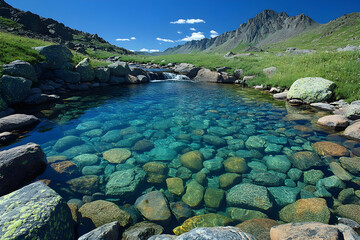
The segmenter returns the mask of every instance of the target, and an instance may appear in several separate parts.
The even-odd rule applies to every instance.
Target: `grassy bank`
[[[166,65],[169,63],[178,63],[185,62],[194,64],[196,66],[204,67],[212,69],[223,66],[231,67],[230,73],[236,69],[244,69],[245,75],[256,75],[255,80],[251,81],[249,85],[256,85],[261,84],[273,86],[290,87],[293,82],[300,78],[313,76],[326,78],[333,81],[338,85],[335,93],[337,98],[344,98],[350,100],[360,99],[360,62],[356,60],[360,57],[360,52],[322,52],[322,53],[303,55],[290,55],[278,56],[274,53],[257,53],[252,56],[246,56],[231,58],[224,58],[222,54],[208,54],[204,53],[160,56],[153,57],[145,56],[122,56],[121,59],[125,61],[151,62]],[[272,66],[278,67],[278,72],[269,78],[262,73],[262,69]]]
[[[360,52],[322,52],[314,54],[302,55],[290,55],[276,56],[276,52],[272,53],[255,53],[251,56],[243,56],[232,58],[223,58],[224,53],[219,54],[215,53],[207,53],[185,54],[160,56],[120,55],[122,61],[134,61],[143,63],[150,62],[166,65],[169,63],[180,63],[185,62],[193,64],[197,66],[213,69],[216,67],[226,66],[231,68],[230,73],[237,69],[244,69],[245,75],[256,75],[255,79],[248,84],[255,85],[261,84],[273,86],[290,87],[293,82],[300,78],[313,76],[322,77],[333,81],[337,84],[336,93],[336,98],[344,98],[350,101],[356,99],[360,99],[360,62],[356,59],[360,59]],[[54,43],[22,37],[6,33],[0,33],[0,65],[19,59],[34,63],[45,60],[31,47],[49,45]],[[112,52],[87,50],[87,55],[86,55],[74,53],[73,63],[76,64],[86,57],[91,57],[93,67],[107,66],[109,63],[100,60],[117,54]],[[262,73],[262,69],[272,66],[278,67],[278,72],[269,78]]]

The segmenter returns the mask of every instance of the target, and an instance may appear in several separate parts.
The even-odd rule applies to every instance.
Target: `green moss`
[[[13,222],[8,226],[6,233],[4,234],[4,238],[10,237],[11,236],[15,233],[17,228],[21,226],[24,223],[20,220],[17,220]]]

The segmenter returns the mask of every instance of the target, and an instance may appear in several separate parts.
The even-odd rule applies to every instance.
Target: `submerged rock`
[[[123,148],[113,148],[103,153],[103,158],[110,163],[116,164],[120,164],[124,162],[130,157],[132,153],[128,150]]]
[[[305,170],[309,169],[313,167],[323,166],[324,164],[317,154],[313,152],[305,151],[300,151],[302,152],[297,152],[292,155],[291,156],[291,161],[293,165],[297,168],[301,170]]]
[[[86,175],[88,176],[84,176],[77,178],[72,179],[66,182],[69,186],[71,190],[75,193],[85,194],[90,195],[98,191],[99,183],[99,177],[95,175]]]
[[[183,154],[180,158],[180,162],[181,160],[182,165],[191,170],[196,172],[201,170],[203,167],[203,156],[201,152],[199,151],[193,151]]]
[[[170,208],[173,215],[174,215],[178,222],[182,222],[187,219],[188,219],[193,216],[193,212],[191,208],[186,204],[185,203],[180,201],[181,202],[170,203]]]
[[[340,157],[349,155],[348,150],[344,147],[338,144],[332,142],[324,141],[322,142],[318,142],[313,144],[313,148],[319,155],[326,156],[333,156]]]
[[[53,147],[53,150],[58,152],[62,152],[76,146],[78,146],[84,143],[84,142],[81,138],[74,136],[66,136],[62,138],[61,138],[58,140],[57,141]]]
[[[144,171],[136,169],[126,169],[128,170],[123,170],[115,172],[110,175],[108,183],[106,185],[106,195],[121,198],[125,200],[128,197],[134,196],[136,193],[142,182],[144,181],[146,173]]]
[[[232,223],[230,219],[224,216],[218,214],[210,213],[211,214],[207,214],[191,217],[193,218],[188,219],[180,226],[176,227],[173,231],[176,235],[179,235],[189,231],[195,228],[208,227],[225,226],[230,223]]]
[[[266,187],[256,185],[248,183],[242,183],[231,188],[227,194],[226,199],[228,205],[238,207],[251,208],[261,210],[269,210],[272,206],[272,202],[270,201]]]
[[[165,224],[169,222],[171,218],[171,213],[170,211],[168,202],[163,193],[159,191],[153,191],[143,195],[137,199],[134,205],[137,210],[141,213],[144,218],[150,221],[155,222],[162,224]]]
[[[132,222],[132,219],[129,213],[120,209],[117,205],[111,202],[106,201],[102,200],[98,200],[96,201],[84,204],[79,210],[82,218],[86,218],[91,220],[95,227],[99,227],[105,224],[115,221],[119,222],[120,226],[125,227],[129,226]]]
[[[261,219],[268,218],[268,216],[266,214],[259,211],[247,209],[231,207],[229,208],[227,208],[227,212],[230,216],[233,221],[238,221],[242,222],[253,219]]]
[[[35,182],[7,195],[0,197],[0,209],[3,209],[0,213],[0,236],[4,239],[49,239],[60,240],[67,239],[71,240],[75,238],[74,228],[72,224],[72,219],[70,211],[65,201],[54,191],[41,182]]]
[[[340,160],[341,166],[347,170],[351,173],[357,176],[360,176],[360,157],[351,157],[353,158],[345,157],[341,157]]]
[[[360,206],[355,204],[345,204],[347,205],[342,205],[337,208],[336,208],[335,212],[338,216],[351,219],[355,221],[359,224],[360,224]]]
[[[182,200],[182,201],[188,205],[193,208],[199,206],[203,199],[204,191],[205,191],[204,187],[194,180],[193,180],[187,184],[186,187],[186,193],[183,195]]]
[[[329,223],[330,217],[330,211],[328,207],[325,199],[319,198],[310,198],[308,199],[301,199],[292,204],[288,205],[281,210],[279,214],[281,220],[285,222],[301,222],[314,221],[324,223]]]
[[[244,158],[236,157],[231,157],[227,159],[223,162],[224,167],[227,172],[236,173],[245,173],[247,170],[247,164],[245,159]]]
[[[184,188],[183,180],[180,178],[167,178],[166,181],[167,187],[170,193],[180,196],[184,193],[185,189]]]
[[[46,165],[45,155],[40,146],[36,144],[32,143],[28,143],[28,144],[6,150],[0,152],[0,196],[1,196],[17,189],[34,180],[37,176],[41,174],[45,171]]]

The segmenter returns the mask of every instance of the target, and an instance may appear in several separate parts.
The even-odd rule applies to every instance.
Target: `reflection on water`
[[[110,88],[106,91],[100,90],[89,95],[65,98],[62,104],[57,104],[50,109],[42,111],[44,120],[37,128],[11,147],[29,142],[39,143],[48,157],[48,167],[45,173],[40,179],[50,179],[50,186],[56,190],[67,200],[78,198],[103,199],[112,201],[122,206],[126,204],[133,204],[137,197],[152,190],[163,190],[170,202],[183,201],[191,207],[196,214],[215,212],[226,214],[237,222],[244,218],[235,218],[234,207],[255,210],[254,216],[279,219],[279,210],[301,198],[323,197],[327,199],[331,208],[336,203],[339,192],[347,188],[359,189],[356,176],[351,175],[349,180],[341,180],[334,175],[334,168],[329,167],[333,161],[338,164],[340,155],[349,155],[350,151],[356,152],[360,145],[319,127],[314,124],[318,118],[327,114],[310,109],[288,106],[285,102],[272,100],[270,96],[257,91],[242,89],[236,86],[212,84],[199,84],[188,82],[164,82],[142,85]],[[318,142],[326,142],[319,145],[318,153],[325,150],[334,156],[321,159],[314,151],[312,145]],[[267,188],[267,193],[248,192],[248,183]],[[247,203],[242,196],[259,194],[258,198],[265,201]],[[344,149],[337,149],[338,145],[333,146],[328,141],[344,145],[347,149],[339,154]],[[197,191],[200,184],[204,187],[203,191]]]

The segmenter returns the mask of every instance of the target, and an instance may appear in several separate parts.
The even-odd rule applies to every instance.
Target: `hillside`
[[[282,50],[288,47],[294,47],[308,49],[327,50],[331,50],[339,47],[343,47],[348,44],[355,45],[360,45],[360,13],[352,13],[343,16],[328,23],[320,26],[320,27],[286,40],[278,43],[267,46],[268,49],[278,50]]]
[[[0,32],[10,33],[12,34],[30,38],[39,39],[45,41],[64,44],[71,49],[80,53],[86,54],[89,51],[105,51],[120,54],[133,54],[131,51],[118,47],[107,42],[96,34],[87,33],[70,28],[52,19],[40,17],[39,15],[29,12],[25,12],[12,7],[3,0],[0,0]]]
[[[183,53],[202,52],[227,51],[235,48],[239,49],[240,48],[244,49],[248,46],[254,46],[260,48],[265,45],[277,43],[284,40],[298,35],[302,33],[319,27],[320,25],[309,17],[303,14],[293,17],[289,17],[285,12],[279,13],[272,10],[265,10],[253,18],[249,19],[247,23],[241,24],[237,30],[225,33],[214,38],[209,39],[207,38],[197,41],[191,41],[176,47],[167,49],[163,54],[176,54]]]

